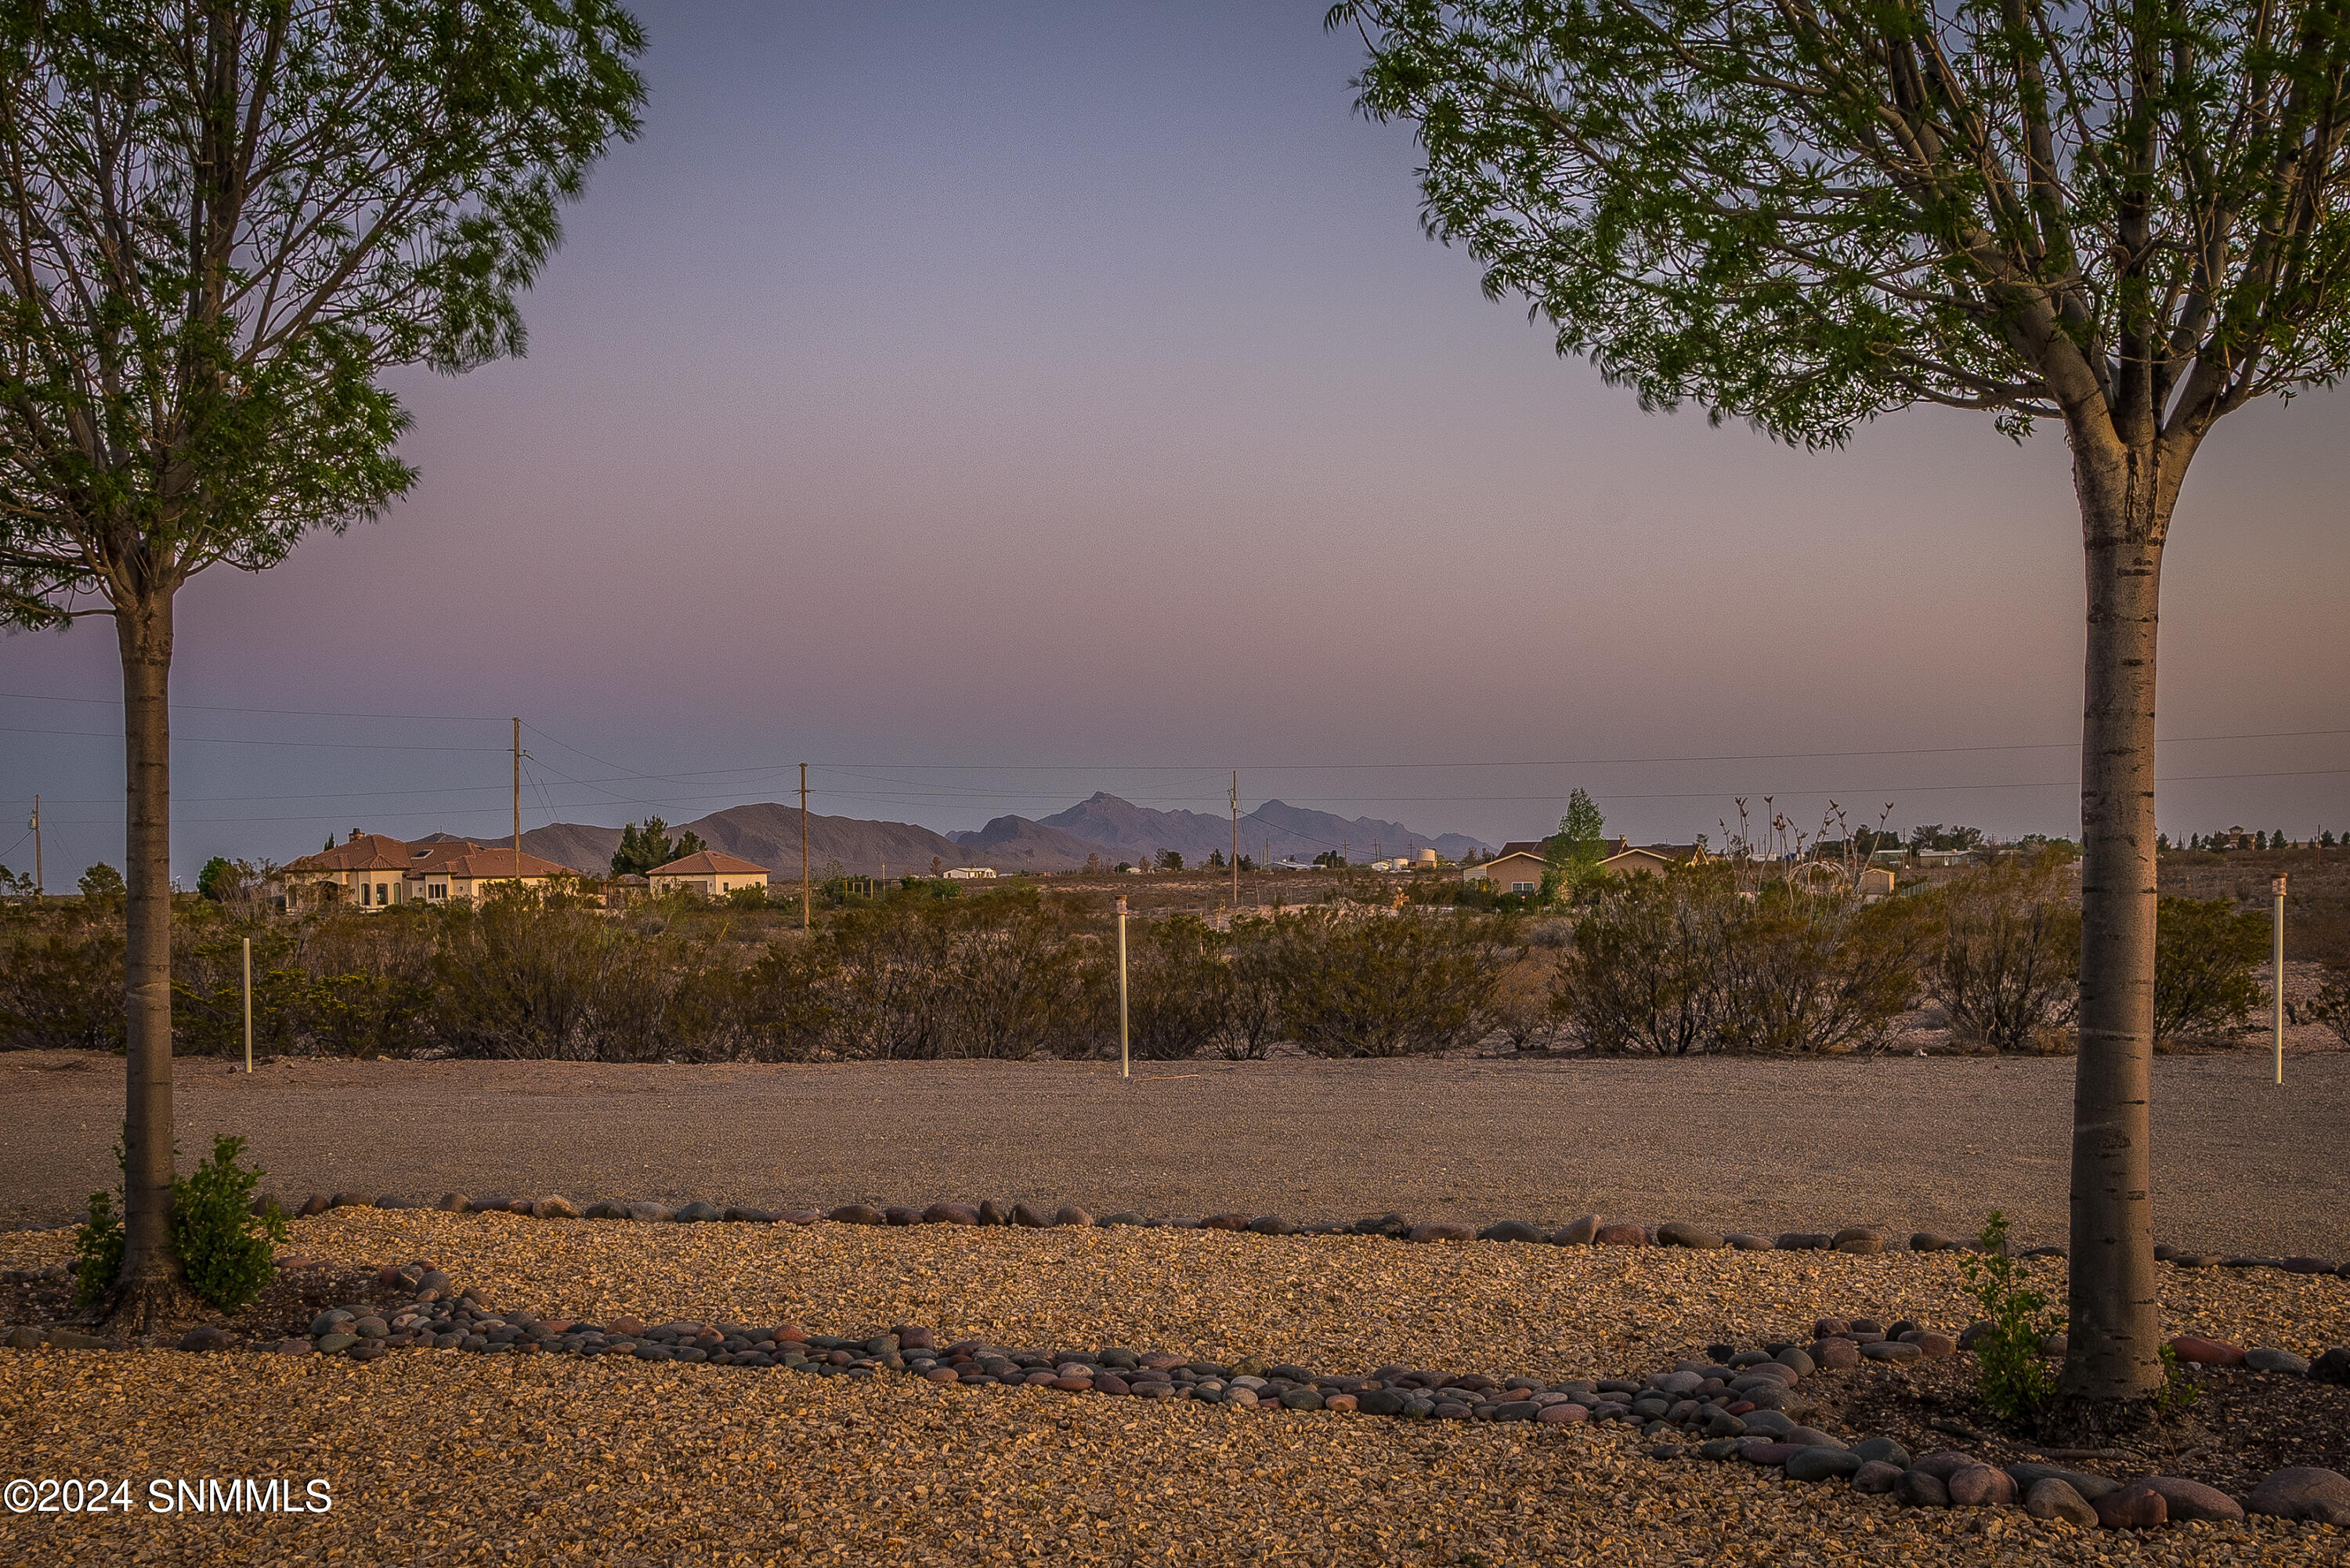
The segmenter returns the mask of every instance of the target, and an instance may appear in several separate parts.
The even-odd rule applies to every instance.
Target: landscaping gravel
[[[2140,1536],[2073,1524],[2053,1489],[2043,1509],[1916,1511],[1839,1482],[1785,1479],[1854,1470],[1887,1450],[1859,1444],[1851,1465],[1812,1451],[1837,1440],[1758,1410],[1740,1463],[1659,1462],[1632,1429],[1505,1421],[1410,1422],[1308,1410],[1127,1399],[608,1356],[89,1353],[0,1352],[0,1427],[25,1472],[328,1475],[337,1509],[309,1518],[0,1517],[0,1560],[238,1562],[591,1559],[601,1561],[1099,1562],[1958,1563],[2013,1554],[2076,1563],[2287,1563],[2339,1557],[2340,1532],[2272,1519],[2176,1525]],[[1248,1352],[1336,1371],[1401,1362],[1555,1379],[1645,1373],[1721,1342],[1804,1341],[1822,1329],[1872,1334],[1856,1314],[1952,1325],[1969,1316],[1951,1255],[1398,1242],[1379,1238],[1104,1228],[632,1223],[346,1208],[296,1224],[296,1245],[332,1271],[429,1257],[405,1291],[472,1282],[488,1303],[603,1321],[790,1322],[855,1334],[911,1321],[1003,1345],[1131,1345],[1213,1359]],[[2170,1329],[2310,1353],[2350,1338],[2350,1281],[2255,1268],[2164,1271]],[[0,1267],[43,1272],[63,1256],[63,1232],[0,1236]],[[1908,1472],[1955,1497],[2015,1490],[2003,1472],[1932,1465]],[[308,1325],[319,1338],[401,1326],[326,1311]],[[1659,1406],[1700,1391],[1687,1373],[1657,1380]],[[2173,1510],[2196,1506],[2191,1482],[2165,1482]],[[1774,1379],[1805,1376],[1810,1358],[1788,1351]]]

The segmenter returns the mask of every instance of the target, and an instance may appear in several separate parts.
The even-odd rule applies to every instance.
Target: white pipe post
[[[2272,883],[2274,903],[2272,928],[2272,1010],[2276,1085],[2282,1084],[2285,1008],[2283,994],[2284,978],[2284,923],[2287,875],[2278,874]]]
[[[1117,906],[1118,934],[1118,972],[1121,1069],[1121,1078],[1130,1078],[1128,992],[1128,908],[1126,897],[1119,896]]]
[[[244,1033],[244,1041],[245,1067],[249,1075],[253,1071],[253,1035],[251,953],[251,940],[248,935],[243,940]]]

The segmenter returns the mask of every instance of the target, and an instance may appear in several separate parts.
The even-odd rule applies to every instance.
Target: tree
[[[1156,864],[1159,869],[1170,872],[1180,872],[1184,867],[1184,857],[1179,850],[1163,849],[1158,852]]]
[[[1762,0],[1342,0],[1328,20],[1359,29],[1370,54],[1357,88],[1366,114],[1417,122],[1427,228],[1480,260],[1488,295],[1526,298],[1558,342],[1656,409],[1692,402],[1808,448],[1841,444],[1861,421],[1920,401],[1985,411],[2013,439],[2055,421],[2067,439],[2085,557],[2081,1044],[2075,1080],[2068,1353],[2054,1420],[2084,1431],[2137,1419],[2163,1382],[2152,1253],[2149,1134],[2155,923],[2153,729],[2159,567],[2189,462],[2220,419],[2257,398],[2334,382],[2350,364],[2350,216],[2345,207],[2350,19],[2335,5],[1961,0],[1825,9]]]
[[[657,815],[650,816],[641,825],[631,823],[624,825],[620,842],[612,857],[610,867],[612,876],[645,876],[657,867],[707,849],[705,842],[690,831],[684,832],[674,843],[669,838],[665,820]]]
[[[101,862],[87,867],[78,879],[78,890],[85,898],[94,900],[124,898],[127,887],[122,875],[109,864]]]
[[[307,533],[377,516],[415,481],[393,449],[408,418],[380,373],[419,363],[452,374],[524,348],[517,299],[559,240],[558,212],[613,137],[633,135],[644,88],[629,61],[644,47],[640,27],[614,0],[58,0],[7,7],[0,33],[0,620],[35,628],[111,616],[121,661],[128,781],[126,1257],[110,1314],[131,1331],[172,1316],[187,1298],[169,1234],[172,1141],[168,693],[177,591],[213,565],[259,572],[279,563]]]
[[[1562,888],[1570,893],[1581,893],[1600,877],[1600,863],[1605,857],[1605,817],[1586,791],[1578,786],[1572,790],[1567,809],[1561,820],[1559,831],[1544,843],[1545,903]]]

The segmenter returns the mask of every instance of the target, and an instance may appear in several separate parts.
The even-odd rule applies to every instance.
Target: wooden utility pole
[[[1235,915],[1240,904],[1238,813],[1237,775],[1236,769],[1232,774],[1231,795],[1232,835],[1232,902]]]
[[[810,882],[807,815],[808,795],[806,763],[799,764],[800,783],[800,830],[802,855],[802,899],[803,930],[810,929]]]
[[[512,719],[513,779],[512,805],[513,854],[513,867],[515,878],[519,881],[521,873],[520,774],[522,748],[520,747],[520,719],[516,716]]]
[[[2275,1082],[2281,1085],[2283,1081],[2283,1056],[2285,1013],[2284,991],[2284,922],[2288,877],[2281,873],[2274,877],[2272,887],[2274,908],[2272,926],[2272,1010],[2275,1060]]]
[[[36,794],[34,798],[34,808],[30,822],[36,847],[36,900],[45,898],[45,888],[40,805],[40,796]]]

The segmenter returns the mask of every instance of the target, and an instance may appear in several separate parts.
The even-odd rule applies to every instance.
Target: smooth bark
[[[126,1253],[109,1318],[120,1329],[140,1333],[176,1317],[185,1304],[184,1272],[171,1242],[173,1064],[172,1049],[169,677],[173,641],[172,598],[168,590],[124,598],[115,614],[123,681],[126,775],[126,943],[127,1100],[123,1134]]]
[[[2068,1349],[2060,1386],[2059,1421],[2074,1428],[2118,1425],[2163,1386],[2159,1314],[2154,1275],[2149,1112],[2157,895],[2154,749],[2158,590],[2162,545],[2185,454],[2173,465],[2154,442],[2116,452],[2076,441],[2076,477],[2084,522],[2086,613],[2082,769],[2082,955],[2070,1200]]]

